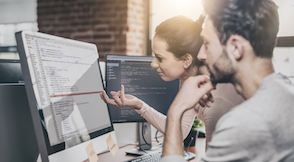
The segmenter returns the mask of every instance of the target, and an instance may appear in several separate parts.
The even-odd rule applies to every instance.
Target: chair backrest
[[[36,161],[37,157],[39,153],[35,134],[26,93],[24,84],[0,84],[0,162],[8,161]]]

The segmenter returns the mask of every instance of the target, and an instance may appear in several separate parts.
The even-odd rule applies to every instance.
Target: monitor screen
[[[125,89],[125,94],[130,94],[140,99],[158,111],[166,115],[167,112],[171,104],[179,89],[179,79],[173,81],[167,82],[163,81],[160,76],[157,72],[156,69],[151,67],[151,63],[154,57],[136,56],[108,55],[106,55],[105,63],[106,69],[106,90],[107,94],[111,97],[110,92],[120,90],[120,85],[124,85]],[[125,107],[121,108],[111,105],[109,105],[112,121],[116,123],[125,122],[142,122],[146,120],[138,114],[133,108],[129,108]]]
[[[24,83],[23,80],[22,72],[21,67],[20,60],[16,60],[0,59],[0,83]]]
[[[38,115],[32,115],[37,135],[43,134],[44,138],[38,139],[39,144],[39,148],[46,144],[46,150],[49,156],[56,154],[61,156],[55,158],[61,161],[72,161],[68,158],[82,155],[81,161],[87,159],[87,155],[85,149],[85,143],[81,149],[78,146],[85,142],[113,131],[113,128],[107,104],[101,99],[99,93],[104,89],[99,63],[97,47],[93,44],[68,39],[41,33],[35,32],[23,31],[16,34],[18,50],[19,51],[24,78],[30,106],[32,112],[37,111]],[[104,151],[107,149],[106,142],[102,141],[94,146],[97,152],[98,147],[106,146]],[[41,125],[44,132],[41,132],[36,121]],[[66,154],[58,153],[65,150]],[[55,156],[48,158],[53,161]],[[73,159],[79,161],[79,157]],[[40,151],[42,156],[42,149]]]

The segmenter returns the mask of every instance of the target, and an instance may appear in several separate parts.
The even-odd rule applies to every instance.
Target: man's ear
[[[242,37],[238,35],[232,35],[229,39],[227,43],[227,48],[228,48],[227,50],[231,53],[235,60],[239,60],[242,59],[244,52],[244,46],[243,41],[246,40]]]
[[[193,61],[193,59],[192,55],[187,53],[188,54],[186,54],[182,57],[183,59],[183,65],[185,69],[189,68]]]

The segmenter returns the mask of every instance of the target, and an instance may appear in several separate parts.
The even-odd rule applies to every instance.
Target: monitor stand
[[[156,151],[161,151],[162,149],[162,147],[160,146],[153,146],[152,148],[151,135],[151,127],[150,123],[146,122],[141,122],[137,123],[137,138],[139,143],[138,148],[130,149],[131,150],[126,150],[125,152],[130,155],[142,155],[148,153],[150,153]]]

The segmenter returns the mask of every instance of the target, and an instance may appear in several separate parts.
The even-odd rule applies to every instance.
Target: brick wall
[[[143,55],[144,51],[144,5],[143,0],[128,0],[128,7],[127,24],[129,28],[128,32],[127,30],[127,35],[126,39],[127,43],[127,55]]]
[[[37,0],[38,5],[37,10],[39,31],[46,33],[64,37],[82,41],[93,43],[97,45],[100,57],[103,61],[105,54],[136,55],[145,55],[145,47],[144,43],[145,39],[144,22],[145,24],[144,15],[144,0],[61,0]]]

